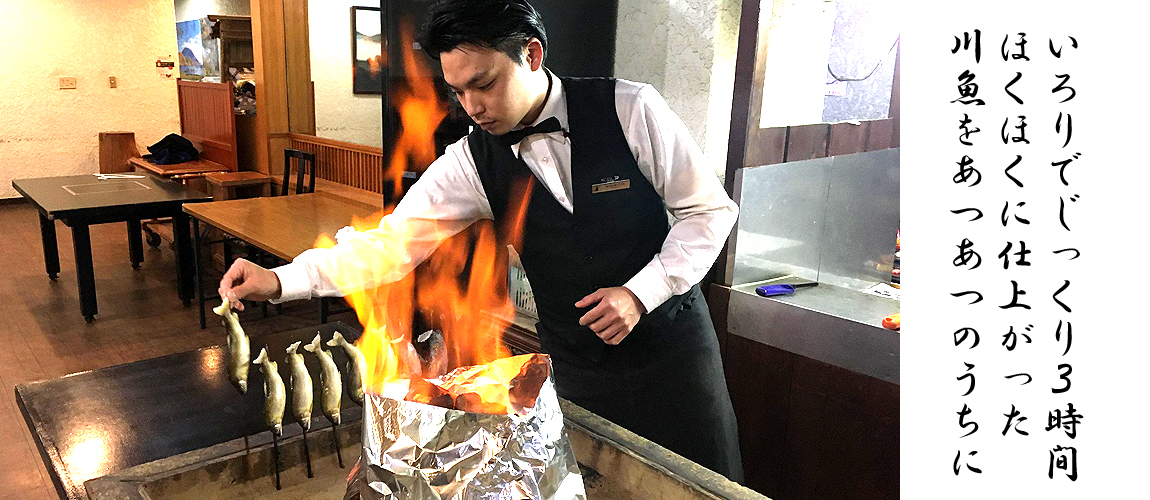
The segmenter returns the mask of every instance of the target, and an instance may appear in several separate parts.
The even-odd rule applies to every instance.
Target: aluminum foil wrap
[[[525,358],[536,364],[545,363],[546,370],[533,405],[511,414],[475,413],[386,397],[370,393],[365,394],[361,456],[349,476],[345,500],[369,499],[392,500],[558,500],[585,499],[584,487],[575,456],[566,434],[550,368],[550,360],[546,355],[536,354],[504,359]]]

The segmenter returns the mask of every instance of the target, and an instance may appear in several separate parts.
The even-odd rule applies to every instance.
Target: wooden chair
[[[296,184],[295,194],[311,193],[315,192],[315,183],[316,173],[315,154],[293,149],[284,149],[284,173],[283,182],[280,195],[283,196],[289,194],[289,186],[291,177],[293,158],[297,164],[296,173]],[[305,190],[304,186],[305,172],[308,178],[308,183]]]

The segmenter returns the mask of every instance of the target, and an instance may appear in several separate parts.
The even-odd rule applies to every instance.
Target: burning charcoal
[[[549,376],[549,365],[545,357],[535,356],[523,365],[518,375],[509,382],[509,398],[514,408],[521,413],[523,409],[533,408],[542,386]]]
[[[440,377],[448,372],[448,359],[446,346],[443,333],[438,330],[429,330],[416,337],[415,348],[422,362],[422,376],[428,379]]]
[[[416,402],[451,409],[455,406],[451,394],[439,387],[423,379],[417,377],[410,379],[409,393],[403,398],[407,401]]]
[[[479,394],[475,393],[466,393],[458,396],[455,400],[455,409],[472,413],[495,414],[509,414],[508,409],[501,404],[485,402]]]

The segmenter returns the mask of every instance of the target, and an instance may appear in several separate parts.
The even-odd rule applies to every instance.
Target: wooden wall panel
[[[824,123],[788,127],[785,161],[798,161],[825,157],[827,152],[829,125]]]
[[[879,120],[874,120],[869,123],[869,128],[865,151],[873,151],[891,148],[894,131],[894,124],[895,120],[891,118]]]
[[[373,147],[340,141],[298,134],[287,134],[290,148],[310,152],[316,155],[317,178],[377,193],[383,193],[383,157],[382,148]]]
[[[827,156],[832,156],[862,152],[865,147],[869,122],[841,122],[830,125],[829,139]]]
[[[746,148],[745,166],[759,166],[784,162],[786,147],[787,130],[785,126],[776,128],[752,129],[749,133]]]
[[[740,441],[747,486],[777,500],[845,498],[892,499],[899,497],[899,386],[788,352],[732,334],[728,332],[724,354],[725,373],[739,425]]]
[[[214,83],[177,80],[181,135],[202,147],[201,158],[221,164],[233,171],[238,170],[238,164],[232,91],[230,83]]]

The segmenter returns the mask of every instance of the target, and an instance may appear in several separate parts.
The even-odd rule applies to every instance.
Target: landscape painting
[[[201,80],[204,75],[204,53],[201,35],[201,21],[197,19],[176,23],[177,33],[177,42],[180,78],[187,80]]]
[[[384,70],[386,66],[386,38],[382,32],[380,8],[371,7],[352,7],[352,34],[353,94],[382,94],[383,86]]]

